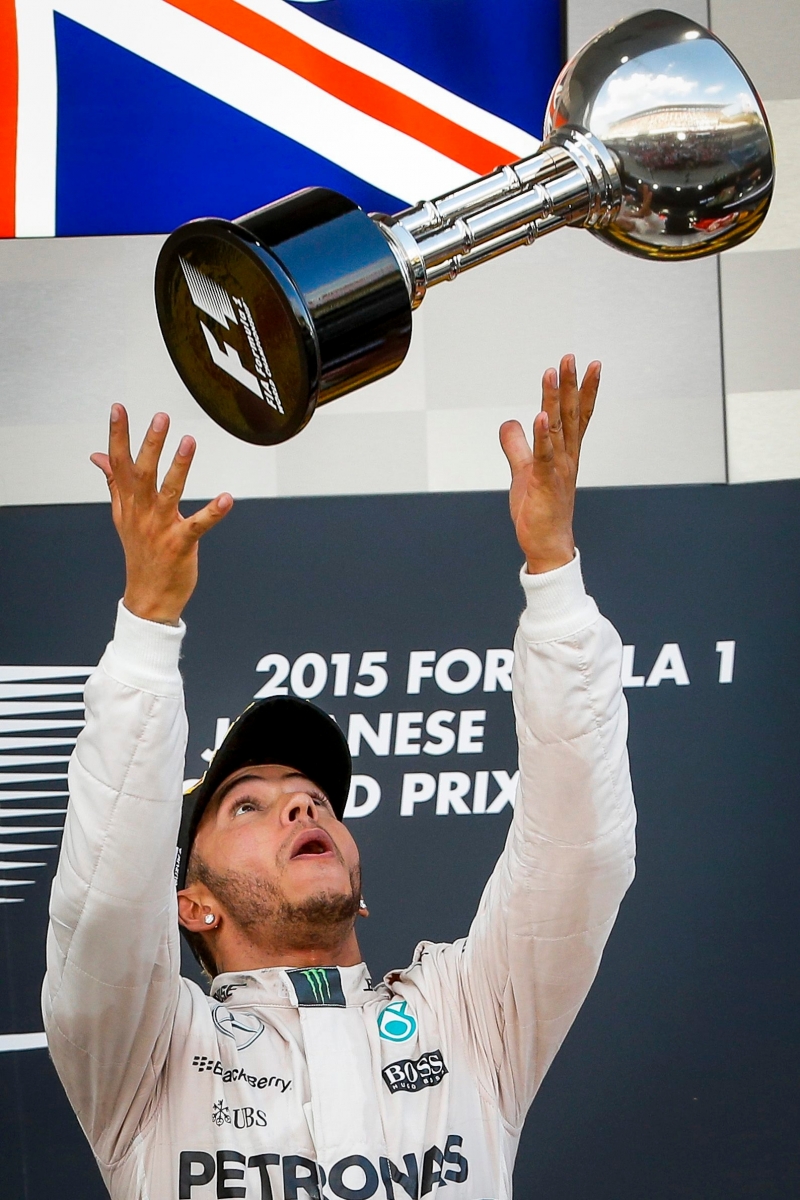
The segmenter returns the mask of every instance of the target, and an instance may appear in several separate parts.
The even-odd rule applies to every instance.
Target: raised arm
[[[179,617],[196,584],[198,539],[230,510],[232,499],[224,494],[186,520],[177,509],[195,449],[192,438],[184,438],[161,486],[157,485],[158,465],[169,425],[165,414],[155,416],[135,463],[130,454],[127,415],[119,404],[112,410],[108,453],[91,456],[108,479],[114,521],[126,555],[126,586],[114,637],[86,688],[86,725],[79,738],[69,768],[70,802],[51,900],[43,1010],[51,1055],[76,1113],[101,1163],[110,1164],[127,1151],[157,1083],[181,997],[179,979],[180,956],[173,871],[180,809],[187,725],[178,660],[184,630]]]
[[[633,877],[635,818],[626,751],[627,715],[620,682],[621,644],[616,632],[585,593],[571,530],[580,444],[593,408],[599,381],[599,363],[591,364],[579,388],[572,357],[562,359],[560,377],[548,370],[543,380],[543,408],[535,421],[532,451],[517,421],[502,426],[501,440],[512,470],[511,514],[526,562],[521,578],[527,601],[515,642],[513,696],[519,746],[520,785],[506,847],[486,888],[466,943],[432,948],[419,966],[434,971],[458,1007],[467,1045],[486,1088],[496,1097],[505,1123],[516,1130],[591,986],[623,895]]]

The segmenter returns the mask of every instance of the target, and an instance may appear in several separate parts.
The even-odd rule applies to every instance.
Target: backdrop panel
[[[517,1175],[518,1193],[558,1200],[738,1200],[755,1196],[783,1200],[800,1187],[796,1132],[800,1115],[796,880],[800,701],[797,694],[800,484],[778,483],[745,487],[585,491],[579,497],[578,530],[589,588],[623,634],[634,778],[640,813],[638,878],[623,908],[596,985],[535,1103],[523,1140]],[[449,939],[464,933],[507,828],[516,758],[505,665],[522,597],[516,578],[519,559],[502,494],[244,501],[203,546],[200,590],[189,606],[185,664],[191,731],[187,773],[197,776],[223,727],[258,691],[280,686],[316,697],[360,743],[351,824],[365,859],[365,892],[373,914],[361,933],[366,957],[376,975],[408,960],[419,938]],[[75,735],[85,669],[102,653],[122,583],[121,555],[104,505],[4,510],[0,515],[4,592],[0,622],[3,710],[0,726],[0,899],[0,954],[6,983],[1,1046],[3,1200],[103,1195],[91,1161],[43,1049],[13,1050],[14,1036],[42,1030],[38,1009],[48,888],[63,816],[32,809],[63,809],[63,760]]]

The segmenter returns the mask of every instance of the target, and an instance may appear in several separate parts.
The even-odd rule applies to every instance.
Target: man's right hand
[[[126,563],[125,607],[136,616],[155,622],[176,624],[196,585],[198,572],[198,544],[200,537],[225,517],[232,507],[233,499],[228,493],[222,493],[191,517],[185,518],[180,514],[179,505],[196,447],[194,438],[184,437],[159,489],[157,485],[158,465],[169,427],[169,417],[163,413],[155,414],[135,461],[131,457],[127,411],[122,405],[113,404],[111,412],[108,454],[98,453],[91,455],[91,461],[104,472],[111,495],[113,520],[123,546]]]

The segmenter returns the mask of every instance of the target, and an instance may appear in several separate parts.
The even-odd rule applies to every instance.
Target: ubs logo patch
[[[231,1123],[235,1128],[240,1129],[256,1127],[266,1127],[268,1123],[266,1115],[262,1110],[253,1107],[229,1108],[222,1099],[213,1104],[212,1115],[212,1121],[218,1127]]]
[[[406,1059],[387,1065],[382,1071],[383,1078],[391,1094],[399,1091],[417,1092],[426,1088],[437,1086],[448,1072],[440,1050],[435,1050],[423,1055],[417,1060]]]

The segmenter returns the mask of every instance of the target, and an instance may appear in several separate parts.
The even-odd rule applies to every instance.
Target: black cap
[[[177,890],[184,888],[189,854],[203,811],[222,782],[241,767],[278,763],[295,768],[325,792],[337,817],[342,820],[349,790],[352,763],[347,741],[335,721],[322,710],[308,701],[287,697],[274,697],[254,702],[234,722],[201,780],[184,795],[175,870]]]

